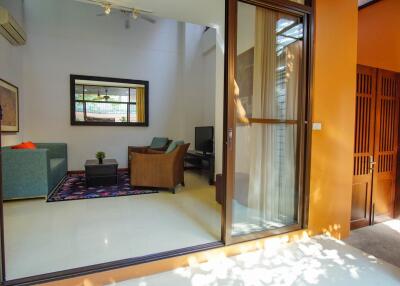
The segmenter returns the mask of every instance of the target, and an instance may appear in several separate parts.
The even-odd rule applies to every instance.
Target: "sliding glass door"
[[[2,183],[3,179],[2,172],[0,172],[0,286],[5,280],[5,255],[4,250],[5,252],[4,245],[4,226],[3,205],[3,200]],[[3,119],[3,110],[1,104],[0,107],[0,133],[1,131],[1,123]],[[0,166],[2,166],[2,153],[1,149],[0,150]],[[2,144],[1,136],[0,137],[0,149]]]
[[[305,163],[307,140],[307,83],[307,71],[306,67],[307,53],[305,30],[307,19],[306,15],[297,11],[283,10],[264,1],[257,1],[257,6],[250,1],[234,3],[235,10],[229,19],[235,21],[236,33],[230,31],[231,43],[236,46],[227,52],[232,53],[229,69],[234,71],[228,74],[232,75],[228,97],[230,104],[227,125],[227,184],[228,190],[227,202],[226,239],[229,243],[303,228],[303,219],[305,187]]]

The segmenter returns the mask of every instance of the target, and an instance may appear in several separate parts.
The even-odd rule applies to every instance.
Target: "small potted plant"
[[[98,159],[99,163],[99,164],[103,164],[103,159],[106,157],[105,152],[101,151],[100,151],[96,153],[96,158]]]

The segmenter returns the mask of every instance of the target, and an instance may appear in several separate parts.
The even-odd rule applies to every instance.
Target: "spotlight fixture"
[[[104,14],[109,15],[111,13],[112,5],[110,4],[104,4]]]
[[[138,19],[139,15],[139,11],[135,9],[133,9],[131,13],[131,15],[134,20]]]
[[[108,2],[112,0],[84,0],[98,6],[99,6],[103,9],[102,13],[96,15],[99,16],[107,16],[114,13],[115,11],[119,11],[126,17],[125,26],[126,29],[129,29],[131,20],[136,20],[141,19],[153,24],[157,21],[148,15],[154,12],[150,11],[151,10],[146,10],[134,7],[128,7]]]

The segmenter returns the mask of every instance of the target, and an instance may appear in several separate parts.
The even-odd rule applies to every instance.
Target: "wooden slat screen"
[[[355,132],[354,153],[354,160],[353,175],[358,176],[368,174],[370,171],[370,157],[373,153],[373,137],[374,107],[375,105],[373,96],[375,92],[376,84],[376,70],[372,68],[360,67],[357,73],[357,83],[356,106]]]
[[[394,171],[397,150],[397,140],[396,136],[397,132],[397,122],[398,116],[397,112],[398,108],[398,88],[399,82],[394,73],[384,71],[380,71],[379,80],[380,81],[377,100],[378,100],[377,121],[379,131],[378,138],[378,153],[377,164],[378,162],[377,171],[380,173],[389,173]]]
[[[393,216],[393,206],[396,180],[398,131],[400,86],[399,77],[396,73],[371,67],[357,65],[357,81],[354,156],[351,227],[354,228],[367,225],[375,221],[379,222]]]

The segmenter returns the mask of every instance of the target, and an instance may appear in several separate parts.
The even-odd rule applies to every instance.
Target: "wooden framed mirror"
[[[104,126],[149,126],[149,81],[101,77],[74,75],[70,75],[70,82],[71,104],[71,125]]]

